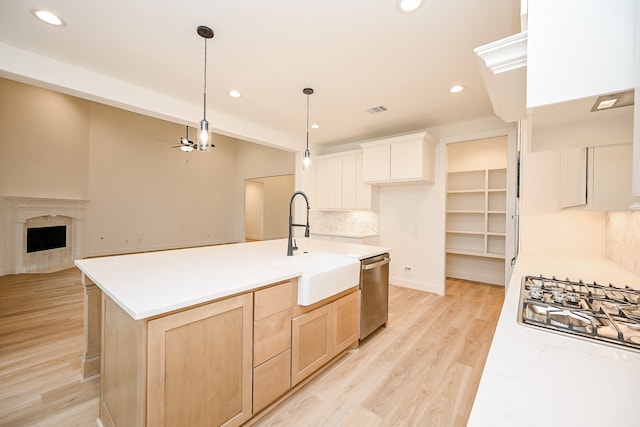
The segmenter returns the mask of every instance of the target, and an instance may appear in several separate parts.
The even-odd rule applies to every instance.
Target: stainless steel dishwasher
[[[388,253],[361,260],[360,290],[361,288],[361,312],[360,339],[362,340],[382,325],[386,326],[388,318],[389,269],[390,258]]]

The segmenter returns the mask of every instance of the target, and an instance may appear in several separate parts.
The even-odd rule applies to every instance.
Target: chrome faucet
[[[294,248],[293,242],[293,238],[292,234],[293,227],[305,227],[305,237],[309,237],[309,212],[310,208],[309,201],[307,196],[304,192],[300,191],[296,191],[292,196],[290,201],[289,214],[289,224],[288,243],[287,256],[293,256],[293,250],[297,250],[297,244]],[[306,202],[307,213],[306,224],[294,224],[292,217],[292,206],[294,199],[298,195],[302,195]]]

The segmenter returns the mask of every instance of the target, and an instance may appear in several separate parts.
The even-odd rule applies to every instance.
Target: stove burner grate
[[[522,280],[518,320],[521,324],[538,327],[551,331],[561,333],[623,347],[632,350],[640,351],[640,291],[627,287],[606,286],[595,283],[587,284],[581,281],[573,282],[568,279],[562,280],[540,276],[525,276]]]

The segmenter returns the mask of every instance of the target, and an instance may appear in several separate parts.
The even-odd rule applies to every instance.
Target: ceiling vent
[[[372,107],[366,110],[369,113],[374,114],[383,112],[388,110],[385,106],[381,105],[373,107]]]
[[[634,105],[634,90],[629,90],[629,91],[600,96],[596,100],[591,110],[592,112],[601,111],[609,109],[627,106]]]

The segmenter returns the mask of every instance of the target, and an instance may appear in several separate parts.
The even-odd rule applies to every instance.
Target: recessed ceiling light
[[[608,109],[616,108],[634,105],[634,89],[627,91],[623,92],[604,95],[599,96],[596,100],[592,108],[591,107],[591,112],[607,110]]]
[[[235,90],[230,90],[228,93],[228,95],[232,97],[237,98],[241,97],[242,95],[239,91]]]
[[[464,87],[460,85],[453,85],[449,90],[450,93],[458,93],[464,90]]]
[[[614,98],[614,99],[603,100],[600,102],[598,104],[596,108],[596,109],[600,110],[601,109],[611,108],[616,103],[617,99]]]
[[[312,123],[311,128],[316,129],[318,129],[320,126],[317,124],[313,124]]]
[[[423,5],[423,0],[397,0],[396,6],[399,11],[403,13],[410,13],[414,12]]]
[[[32,14],[42,21],[55,26],[63,26],[63,21],[58,17],[54,14],[48,11],[32,9]]]

